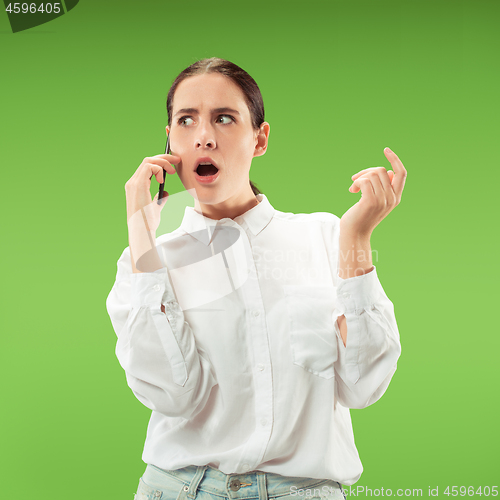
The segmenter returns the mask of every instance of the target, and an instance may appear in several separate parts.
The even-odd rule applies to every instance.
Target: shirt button
[[[264,370],[264,365],[261,363],[260,362],[257,366],[257,369],[261,371]]]
[[[158,291],[161,289],[160,285],[156,284],[153,288],[153,290]]]
[[[259,316],[260,312],[259,314],[259,311],[255,310],[254,309],[253,314],[255,317]]]
[[[265,426],[267,422],[268,421],[264,418],[260,420],[262,421],[261,422],[262,426]]]
[[[343,297],[347,299],[348,298],[350,298],[350,293],[345,293],[344,292]]]
[[[185,485],[187,486],[184,486],[183,490],[184,488],[184,491],[188,491],[189,490],[189,486]]]
[[[250,467],[248,463],[244,463],[246,464],[243,464],[243,468],[247,471],[250,470]]]

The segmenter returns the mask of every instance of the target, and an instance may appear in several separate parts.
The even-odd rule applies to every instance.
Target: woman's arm
[[[341,231],[339,242],[339,264],[338,273],[341,278],[346,279],[365,274],[373,270],[370,241],[369,237],[364,238]],[[337,319],[339,330],[344,346],[346,346],[347,336],[347,323],[344,315],[340,315]]]
[[[176,299],[166,270],[163,266],[156,249],[156,230],[160,221],[160,213],[165,204],[157,205],[157,196],[151,201],[150,189],[151,179],[154,175],[159,182],[163,182],[165,173],[175,174],[174,165],[182,159],[174,155],[166,154],[146,157],[125,186],[127,206],[127,222],[129,234],[129,244],[118,261],[118,270],[115,282],[106,302],[107,309],[117,336],[116,355],[126,374],[127,382],[137,398],[147,407],[169,416],[191,418],[204,407],[210,395],[211,390],[217,383],[211,364],[207,356],[197,347],[194,335]],[[165,201],[169,193],[164,192]]]
[[[165,267],[153,272],[133,273],[131,264],[130,249],[128,246],[118,261],[118,270],[116,280],[106,302],[108,313],[118,338],[116,346],[116,355],[125,372],[128,384],[139,401],[149,408],[169,416],[191,418],[202,410],[208,400],[211,390],[217,383],[213,369],[207,355],[197,347],[194,335],[176,300]]]
[[[393,305],[386,295],[378,279],[375,266],[372,265],[371,252],[369,239],[359,238],[351,238],[341,231],[339,245],[339,262],[337,282],[337,307],[333,315],[337,314],[337,333],[339,340],[338,357],[335,366],[337,385],[337,398],[342,405],[349,408],[363,408],[375,402],[384,394],[395,371],[401,348]]]
[[[386,147],[384,153],[394,169],[388,172],[384,167],[374,167],[363,170],[352,176],[353,184],[348,190],[355,193],[361,190],[361,199],[342,216],[339,225],[339,255],[336,320],[335,325],[340,343],[335,369],[337,373],[337,396],[341,405],[352,408],[363,408],[375,402],[383,395],[396,369],[396,364],[401,352],[400,340],[392,303],[386,295],[379,281],[371,258],[370,237],[375,228],[400,202],[407,175],[407,171],[397,155]]]

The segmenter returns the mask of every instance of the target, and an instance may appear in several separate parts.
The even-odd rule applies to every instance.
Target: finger
[[[392,187],[389,174],[384,167],[379,167],[376,171],[372,171],[370,175],[366,174],[360,179],[368,178],[371,182],[377,203],[384,208],[389,207],[393,208],[396,204],[396,196]],[[351,192],[357,192],[357,190],[353,191],[350,189]],[[390,174],[393,174],[392,170]]]
[[[373,171],[372,169],[377,167],[373,167],[369,169],[365,169],[365,170],[360,172],[352,177],[355,180],[365,177],[367,177],[369,173]],[[358,192],[359,190],[359,186],[358,186],[353,183],[350,188],[349,191],[354,192]],[[366,173],[361,173],[364,172]]]
[[[167,173],[171,175],[176,173],[176,169],[175,168],[171,163],[171,162],[166,159],[160,158],[159,155],[157,156],[144,158],[143,163],[148,164],[155,164],[160,166],[167,171]]]
[[[362,175],[374,179],[377,177],[379,178],[380,184],[385,195],[392,199],[394,198],[394,193],[391,184],[389,176],[387,170],[383,167],[376,167],[369,169],[369,174],[364,174]],[[379,185],[377,182],[377,186]]]
[[[361,177],[355,181],[353,185],[350,189],[351,192],[358,192],[360,189],[362,193],[362,197],[364,196],[368,198],[375,197],[375,194],[371,180],[367,177]]]
[[[163,167],[153,163],[145,163],[144,166],[145,167],[150,180],[154,176],[158,182],[160,184],[164,182],[163,175],[164,170]]]
[[[176,173],[177,171],[174,165],[181,162],[181,158],[177,155],[165,154],[159,154],[161,155],[156,155],[152,157],[148,157],[144,158],[144,160],[152,163],[156,163],[160,165],[171,175]]]
[[[374,173],[369,178],[372,184],[373,189],[377,200],[381,205],[386,205],[387,194],[382,183],[381,176]]]
[[[174,165],[170,162],[166,161],[168,162],[166,164],[162,164],[162,166],[166,171],[168,174],[172,175],[176,173],[177,171],[177,170]]]
[[[394,170],[394,177],[392,181],[392,186],[396,196],[396,202],[399,203],[401,199],[402,192],[404,187],[407,175],[407,172],[399,158],[390,148],[385,148],[384,152],[386,156]]]
[[[372,167],[365,169],[355,174],[350,178],[353,180],[354,180],[360,176],[364,174],[373,171],[374,169],[381,168],[379,167]]]
[[[180,162],[181,161],[181,157],[177,155],[173,154],[158,154],[160,155],[156,155],[152,158],[158,157],[159,158],[163,158],[167,160],[172,164],[176,164]]]
[[[373,205],[375,207],[387,207],[387,194],[381,181],[381,176],[376,173],[371,172],[373,173],[368,176],[364,176],[360,179],[359,179],[354,182],[360,182],[365,179],[368,181],[366,184],[361,184],[362,197],[367,198],[371,198],[373,195],[373,200],[369,200]],[[371,190],[367,187],[371,185]]]
[[[392,186],[390,176],[385,168],[381,167],[381,168],[377,170],[378,178],[380,182],[383,189],[385,201],[385,205],[393,207],[396,203],[396,196]]]

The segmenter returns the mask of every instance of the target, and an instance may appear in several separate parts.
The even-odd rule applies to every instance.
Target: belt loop
[[[268,495],[266,483],[266,473],[258,472],[257,473],[257,480],[258,488],[259,500],[268,500]]]
[[[206,464],[203,466],[197,466],[197,470],[192,479],[190,483],[188,493],[187,491],[187,496],[190,498],[194,499],[196,496],[197,489],[199,484],[203,478],[203,476],[207,468]]]

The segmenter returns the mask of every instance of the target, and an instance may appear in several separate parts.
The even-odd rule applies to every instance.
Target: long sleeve
[[[337,398],[340,404],[348,408],[364,408],[376,402],[384,394],[397,367],[397,361],[401,353],[401,344],[392,302],[388,298],[381,285],[375,269],[363,275],[342,280],[337,274],[337,298],[333,318],[338,342],[338,357],[334,365],[337,385]],[[344,346],[337,323],[337,316],[345,314],[347,329],[347,340]]]
[[[130,251],[128,246],[119,258],[116,280],[106,302],[107,310],[118,338],[115,352],[120,364],[125,371],[127,382],[137,399],[146,406],[167,416],[189,418],[193,417],[203,409],[210,395],[211,390],[217,383],[214,370],[206,354],[196,344],[194,335],[176,299],[165,267],[150,273],[132,273]],[[165,314],[160,310],[163,303],[165,310]]]

